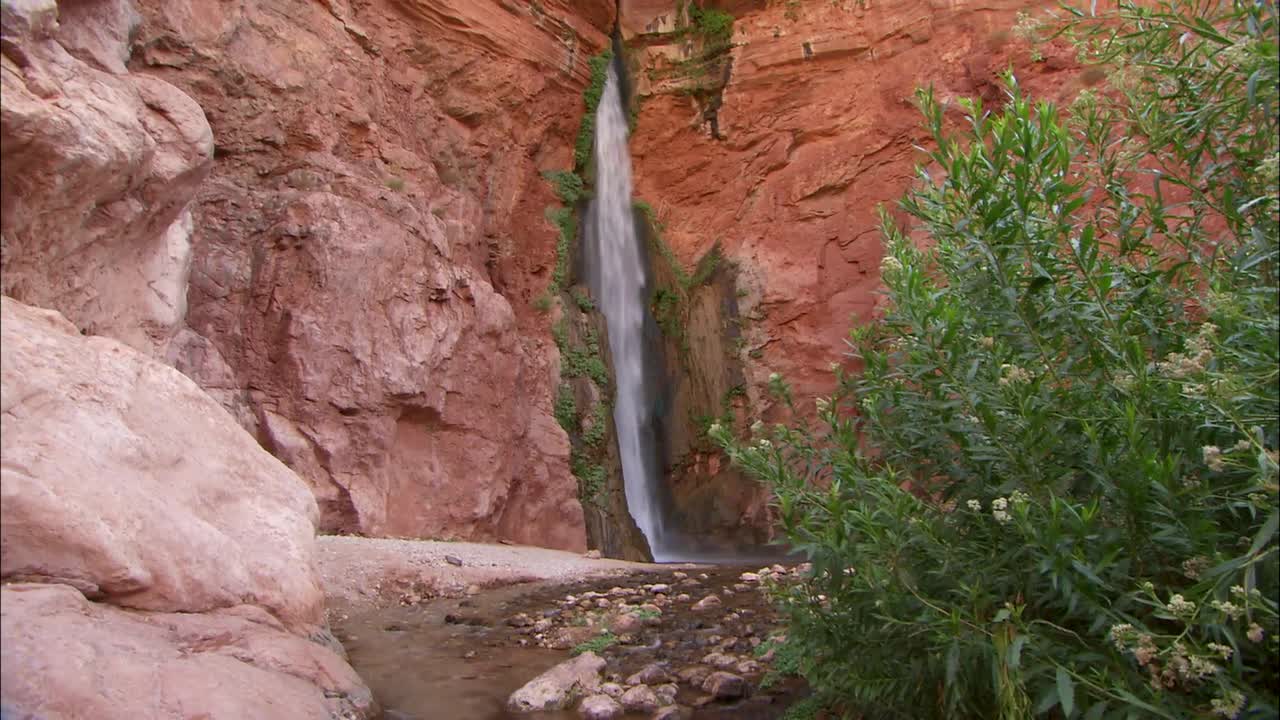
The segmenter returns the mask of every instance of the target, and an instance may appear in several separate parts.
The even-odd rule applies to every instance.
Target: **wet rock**
[[[740,579],[745,582],[759,582],[761,578],[761,574],[748,572],[745,572],[740,575]]]
[[[671,586],[667,584],[655,584],[650,587],[651,594],[670,594]]]
[[[646,685],[638,685],[626,691],[620,699],[622,705],[627,711],[636,712],[646,712],[656,710],[661,704],[653,690]]]
[[[746,675],[760,672],[760,663],[749,658],[738,663],[734,668],[737,673]]]
[[[554,649],[569,649],[589,640],[596,635],[596,631],[593,627],[585,626],[570,626],[562,628],[554,633],[545,643],[546,647]]]
[[[606,661],[592,652],[585,652],[580,655],[557,665],[528,682],[509,697],[507,704],[508,709],[514,712],[529,712],[561,709],[567,706],[574,696],[598,690],[600,686],[600,673],[605,667]]]
[[[612,720],[621,716],[625,709],[613,698],[604,694],[598,694],[585,697],[578,709],[579,715],[587,720]]]
[[[738,664],[738,659],[734,656],[718,652],[714,652],[708,654],[702,658],[701,663],[720,669],[726,670],[735,668]]]
[[[688,577],[687,573],[680,571],[676,571],[672,573],[672,577],[676,579],[684,579]]]
[[[507,619],[506,624],[512,627],[520,628],[529,626],[534,623],[526,613],[521,613]]]
[[[690,714],[687,708],[673,704],[658,709],[653,715],[651,720],[685,720]]]
[[[705,665],[693,665],[684,668],[677,672],[677,676],[680,681],[690,686],[700,688],[708,676],[713,672],[713,668]]]
[[[625,613],[614,618],[609,627],[612,632],[619,635],[624,634],[633,633],[639,630],[643,625],[642,620],[636,615],[632,613]]]
[[[459,558],[455,556],[451,555],[445,555],[444,558],[447,563],[454,566],[460,567],[463,565],[463,561]]]
[[[675,596],[674,600],[678,602],[688,602],[691,600],[691,596],[686,593],[682,593]]]
[[[616,682],[608,682],[601,685],[600,692],[614,699],[621,697],[626,689]]]
[[[727,672],[717,671],[709,675],[702,684],[702,690],[710,694],[718,700],[728,700],[740,698],[747,694],[747,683],[742,677]]]
[[[589,559],[600,559],[602,556],[600,549],[592,549],[585,553],[585,557]]]
[[[553,622],[550,618],[543,618],[535,621],[531,628],[532,632],[537,633],[543,633],[551,629]]]
[[[674,705],[679,690],[678,685],[671,683],[665,683],[654,687],[653,690],[659,701],[659,705]]]
[[[655,662],[645,666],[640,670],[628,677],[626,681],[627,685],[653,685],[667,682],[672,678],[665,664]]]
[[[721,607],[722,602],[718,596],[714,595],[708,595],[693,605],[692,610],[696,612],[703,612]]]

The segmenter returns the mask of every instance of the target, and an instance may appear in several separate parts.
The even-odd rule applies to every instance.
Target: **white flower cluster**
[[[1209,568],[1210,564],[1210,559],[1205,556],[1198,556],[1185,560],[1182,564],[1183,575],[1192,580],[1197,580],[1203,572]]]
[[[998,383],[1003,386],[1011,384],[1020,384],[1029,382],[1031,379],[1031,373],[1024,368],[1008,364],[1002,364],[1001,367],[1002,376]]]
[[[1216,698],[1212,699],[1211,704],[1212,711],[1214,715],[1218,715],[1229,720],[1237,717],[1244,708],[1245,699],[1243,694],[1238,691],[1233,690],[1226,693],[1223,698]]]
[[[968,509],[974,512],[982,512],[982,504],[979,500],[971,499],[966,502]]]
[[[903,265],[897,258],[887,254],[882,260],[880,265],[881,275],[885,276],[899,272],[903,269]]]
[[[1174,379],[1180,379],[1192,376],[1203,372],[1213,357],[1213,349],[1212,344],[1218,328],[1212,323],[1204,323],[1200,328],[1196,336],[1188,342],[1189,353],[1171,353],[1166,356],[1165,360],[1156,364],[1156,369],[1165,376]]]
[[[1008,522],[1012,519],[1007,510],[1009,502],[1005,497],[1000,497],[993,500],[991,504],[993,518],[999,523],[1003,524]]]
[[[1220,472],[1225,469],[1225,462],[1222,457],[1222,452],[1219,447],[1211,445],[1202,446],[1202,455],[1204,461],[1211,471]]]
[[[1244,608],[1228,601],[1213,600],[1211,605],[1214,609],[1225,615],[1233,621],[1239,619],[1244,613]]]
[[[990,350],[994,348],[994,338],[990,336],[985,336],[980,338],[978,342],[979,346],[986,350]]]
[[[1181,594],[1175,594],[1170,599],[1165,608],[1172,614],[1177,617],[1185,619],[1194,616],[1196,609],[1196,603],[1185,599]]]

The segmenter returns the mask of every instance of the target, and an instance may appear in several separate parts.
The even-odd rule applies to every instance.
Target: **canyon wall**
[[[767,493],[742,478],[704,438],[708,419],[728,420],[743,434],[750,421],[785,421],[791,412],[766,390],[771,373],[779,373],[792,387],[799,412],[812,416],[813,400],[834,388],[833,361],[856,370],[843,342],[849,328],[875,321],[881,251],[877,205],[896,211],[896,202],[915,180],[914,166],[927,158],[917,147],[930,144],[913,97],[916,87],[932,84],[941,101],[978,96],[991,105],[1000,101],[999,73],[1010,67],[1034,98],[1069,101],[1083,86],[1072,49],[1063,42],[1036,42],[1025,29],[1052,3],[1023,0],[905,0],[707,1],[702,7],[724,9],[735,16],[730,44],[719,50],[701,36],[684,3],[623,0],[622,19],[640,112],[632,141],[636,196],[651,205],[666,250],[688,274],[716,248],[734,276],[732,290],[696,289],[679,317],[690,340],[674,394],[685,399],[673,414],[668,462],[676,511],[704,520],[699,530],[729,537],[768,536]]]
[[[516,541],[569,549],[585,549],[584,515],[568,465],[569,443],[550,412],[560,361],[545,318],[530,307],[555,264],[555,232],[542,213],[555,199],[541,171],[570,168],[589,56],[604,47],[613,21],[613,2],[239,1],[83,0],[29,15],[13,0],[6,47],[3,170],[3,292],[21,301],[61,311],[85,334],[112,336],[175,366],[209,392],[264,446],[309,482],[320,505],[322,530],[382,535]],[[58,48],[45,63],[27,61],[35,45]],[[20,15],[41,27],[19,32]]]

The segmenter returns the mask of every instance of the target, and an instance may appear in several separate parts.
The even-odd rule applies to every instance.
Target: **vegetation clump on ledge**
[[[790,621],[780,656],[815,689],[810,711],[822,706],[848,718],[1276,718],[1280,683],[1280,503],[1280,310],[1280,127],[1276,7],[1271,3],[1123,3],[1103,17],[1079,16],[1067,29],[1086,59],[1109,72],[1110,89],[1082,93],[1067,110],[1029,100],[1013,77],[1006,77],[1007,102],[989,111],[976,101],[964,101],[967,129],[952,135],[931,91],[920,93],[940,178],[925,173],[902,205],[932,240],[920,248],[885,215],[882,273],[889,301],[883,322],[850,333],[861,376],[837,374],[838,392],[816,404],[816,420],[737,439],[719,423],[710,430],[740,465],[772,486],[784,533],[813,563],[805,582],[776,591]],[[790,405],[785,381],[776,377],[770,388]]]

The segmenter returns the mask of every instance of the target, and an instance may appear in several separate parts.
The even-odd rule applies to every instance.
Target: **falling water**
[[[652,432],[651,407],[645,381],[645,262],[636,231],[631,199],[632,185],[628,138],[628,121],[622,100],[617,69],[611,64],[596,115],[595,136],[596,193],[591,215],[594,220],[595,257],[589,280],[607,322],[609,343],[615,371],[616,391],[614,414],[628,510],[648,542],[655,562],[675,559],[666,545]]]

